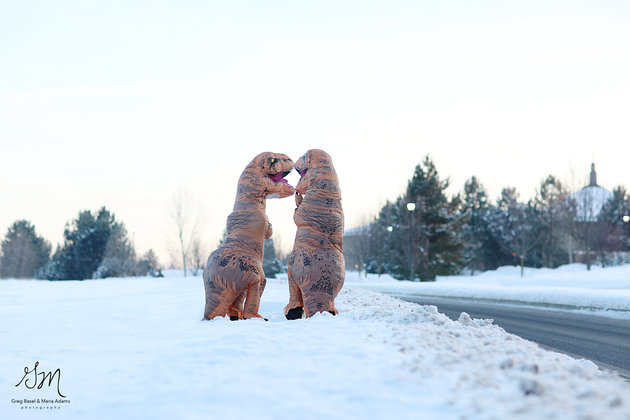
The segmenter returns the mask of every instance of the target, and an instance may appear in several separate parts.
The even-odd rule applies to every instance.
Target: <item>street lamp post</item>
[[[407,210],[409,211],[410,219],[410,227],[409,232],[410,230],[409,248],[410,280],[413,281],[415,280],[414,269],[413,243],[413,212],[417,205],[413,202],[408,202],[407,205]]]
[[[391,244],[390,239],[391,241],[391,233],[393,232],[394,228],[392,225],[388,225],[386,229],[388,233],[385,242],[387,244]],[[383,263],[382,260],[387,257],[381,256],[377,258],[378,264],[378,276],[380,277],[382,270]]]

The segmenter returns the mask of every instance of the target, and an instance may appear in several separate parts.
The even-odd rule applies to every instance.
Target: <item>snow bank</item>
[[[363,278],[355,272],[348,272],[347,283],[393,294],[415,294],[440,297],[465,298],[544,305],[595,311],[599,314],[630,319],[630,265],[602,268],[594,265],[590,271],[583,264],[573,264],[553,269],[538,269],[526,268],[524,277],[520,277],[520,267],[504,267],[472,276],[458,276],[438,277],[436,282],[419,282],[397,281],[386,275],[381,276],[371,275]]]
[[[240,418],[383,418],[412,417],[428,419],[545,419],[592,418],[627,419],[630,412],[630,385],[613,374],[600,371],[593,363],[543,350],[536,345],[509,334],[489,321],[471,319],[465,314],[453,322],[430,306],[419,306],[354,286],[344,287],[336,303],[341,315],[320,314],[308,320],[286,321],[281,312],[289,296],[286,280],[269,280],[261,302],[261,313],[270,319],[233,322],[223,319],[202,322],[203,290],[201,278],[185,278],[95,280],[79,282],[0,281],[0,392],[0,418],[155,418],[202,419],[223,417]],[[53,388],[33,389],[15,386],[24,374],[24,366],[31,368],[37,360],[43,370],[61,369],[60,391],[71,401],[53,409],[43,404],[18,402],[30,398],[59,398]]]

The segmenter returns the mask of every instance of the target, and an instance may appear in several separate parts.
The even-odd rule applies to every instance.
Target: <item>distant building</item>
[[[576,203],[576,220],[579,222],[596,222],[603,207],[613,196],[612,192],[602,187],[597,184],[597,174],[595,170],[595,163],[591,164],[590,180],[589,184],[570,196]]]
[[[594,162],[592,163],[590,175],[589,184],[570,196],[576,206],[574,234],[576,238],[575,248],[571,249],[570,261],[584,263],[590,268],[591,264],[597,260],[602,264],[625,256],[618,252],[610,251],[608,242],[612,232],[612,226],[599,220],[600,213],[608,201],[613,198],[613,193],[597,184],[597,175]]]

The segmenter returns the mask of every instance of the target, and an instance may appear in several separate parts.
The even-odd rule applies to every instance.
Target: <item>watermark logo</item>
[[[60,389],[61,383],[61,371],[58,367],[55,371],[47,371],[38,372],[37,369],[39,365],[39,361],[36,361],[32,369],[30,370],[28,366],[24,367],[24,375],[15,387],[19,387],[22,385],[29,389],[35,389],[33,388],[42,389],[45,385],[49,388],[55,386],[58,395],[63,398],[67,396],[62,394]]]

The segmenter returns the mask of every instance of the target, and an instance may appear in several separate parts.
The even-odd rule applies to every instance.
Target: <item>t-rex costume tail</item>
[[[266,282],[262,267],[264,240],[272,235],[272,228],[266,215],[266,198],[283,198],[293,195],[294,189],[283,179],[293,169],[293,161],[284,154],[266,152],[258,155],[249,163],[239,178],[236,198],[233,211],[227,218],[226,235],[222,244],[210,254],[203,275],[205,290],[205,305],[204,318],[209,319],[219,316],[229,315],[231,319],[244,319],[262,316],[258,313],[261,294]]]
[[[293,250],[289,258],[288,269],[290,300],[284,311],[287,320],[301,318],[304,312],[308,318],[317,312],[328,311],[334,314],[338,313],[334,305],[334,300],[343,285],[345,276],[345,262],[342,251],[344,220],[338,179],[330,156],[322,150],[314,149],[309,151],[296,162],[295,167],[302,176],[296,188],[296,209],[294,215],[297,231]]]

